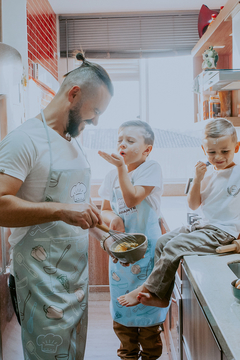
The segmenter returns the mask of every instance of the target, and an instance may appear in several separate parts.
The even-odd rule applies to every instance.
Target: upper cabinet
[[[192,50],[193,61],[194,95],[194,122],[202,122],[200,125],[204,125],[202,121],[217,117],[226,117],[236,126],[240,126],[240,1],[232,0],[228,0],[224,7],[220,12],[213,23],[209,26],[207,30]],[[214,49],[218,54],[217,69],[206,70],[202,71],[203,53],[212,45]]]

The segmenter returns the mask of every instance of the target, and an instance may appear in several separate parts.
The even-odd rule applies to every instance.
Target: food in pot
[[[123,252],[129,250],[133,248],[136,248],[138,245],[138,243],[134,242],[129,242],[123,241],[122,243],[118,244],[114,250],[116,252]]]

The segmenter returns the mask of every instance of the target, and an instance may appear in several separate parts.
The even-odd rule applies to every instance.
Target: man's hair
[[[99,86],[104,84],[107,88],[112,97],[114,93],[113,85],[111,80],[107,72],[104,68],[97,64],[90,62],[86,60],[83,53],[79,52],[76,56],[77,60],[81,60],[82,64],[77,68],[71,71],[64,75],[65,79],[61,85],[60,89],[70,88],[73,86],[78,85],[84,87]]]
[[[219,119],[214,119],[207,123],[204,130],[203,139],[212,138],[217,138],[225,136],[230,136],[232,137],[232,141],[236,143],[237,141],[237,135],[236,130],[231,122],[224,118],[217,118]]]
[[[118,132],[124,128],[133,126],[141,128],[143,130],[142,133],[144,139],[144,143],[148,145],[153,145],[155,136],[154,137],[154,133],[152,129],[148,123],[138,120],[131,120],[126,122],[125,122],[119,127]]]

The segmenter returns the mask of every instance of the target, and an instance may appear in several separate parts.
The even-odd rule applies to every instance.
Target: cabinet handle
[[[179,329],[180,331],[179,324],[177,321],[176,326],[176,330],[179,335]]]
[[[2,269],[0,269],[0,273],[3,274],[6,272],[6,253],[5,236],[5,232],[3,227],[0,228],[1,236],[1,242],[2,258]]]

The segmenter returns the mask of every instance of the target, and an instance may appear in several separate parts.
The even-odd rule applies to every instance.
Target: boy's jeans
[[[179,265],[181,258],[188,255],[199,255],[216,254],[216,248],[220,245],[225,245],[231,243],[235,238],[231,235],[223,231],[216,227],[208,225],[200,229],[197,229],[191,232],[188,228],[184,226],[161,236],[156,244],[154,264],[154,269],[144,284],[145,287],[151,292],[155,294],[161,299],[166,298],[170,300],[174,285],[175,274]]]

